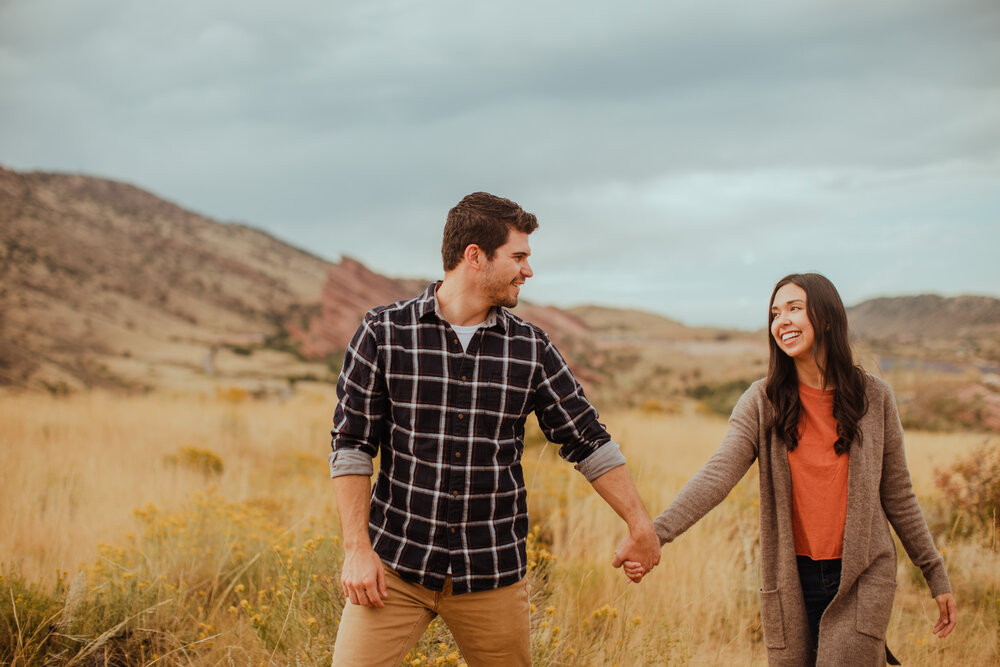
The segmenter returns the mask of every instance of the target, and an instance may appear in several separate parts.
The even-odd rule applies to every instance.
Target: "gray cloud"
[[[439,236],[446,210],[465,193],[482,188],[512,197],[540,215],[543,227],[534,238],[536,273],[526,297],[565,304],[589,301],[645,307],[694,323],[755,326],[774,279],[792,270],[817,269],[830,274],[848,301],[897,292],[1000,293],[1000,271],[993,256],[1000,240],[1000,125],[1000,6],[989,0],[915,3],[899,0],[870,6],[782,1],[724,6],[690,2],[578,3],[354,2],[171,2],[10,0],[0,5],[0,162],[8,166],[89,172],[127,180],[215,218],[248,222],[333,260],[343,252],[391,274],[437,276]]]

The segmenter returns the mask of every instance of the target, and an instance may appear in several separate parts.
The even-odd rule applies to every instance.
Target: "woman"
[[[920,568],[941,611],[933,632],[944,638],[954,627],[958,612],[941,556],[935,547],[914,494],[904,456],[901,427],[890,386],[854,365],[849,343],[846,312],[834,285],[820,274],[792,274],[777,282],[770,300],[770,359],[767,377],[752,384],[733,409],[729,430],[719,449],[654,523],[662,544],[672,541],[722,501],[757,459],[759,468],[762,589],[760,595],[762,622],[769,665],[885,665],[888,657],[885,640],[896,583],[896,552],[889,528],[890,522],[912,561]],[[638,562],[626,562],[624,571],[635,581],[645,574]]]

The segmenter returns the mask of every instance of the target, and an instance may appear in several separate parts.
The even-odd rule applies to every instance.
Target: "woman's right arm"
[[[724,500],[757,458],[760,438],[760,416],[764,400],[763,381],[759,381],[750,387],[739,400],[730,418],[728,431],[718,449],[702,468],[686,484],[673,502],[654,520],[654,527],[662,545],[673,540],[693,525],[712,509]]]

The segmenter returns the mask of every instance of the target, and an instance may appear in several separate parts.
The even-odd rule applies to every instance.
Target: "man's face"
[[[492,260],[486,260],[481,275],[479,285],[481,292],[493,305],[511,308],[517,306],[520,287],[533,273],[528,261],[531,252],[528,239],[528,234],[510,229],[506,243],[497,249]]]

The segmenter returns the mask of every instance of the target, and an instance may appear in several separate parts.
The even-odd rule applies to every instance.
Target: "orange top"
[[[822,391],[800,383],[799,392],[801,407],[798,428],[798,446],[788,454],[792,485],[792,521],[796,554],[807,556],[814,560],[841,559],[847,508],[849,454],[837,455],[834,448],[837,438],[837,424],[833,416],[833,390]]]

